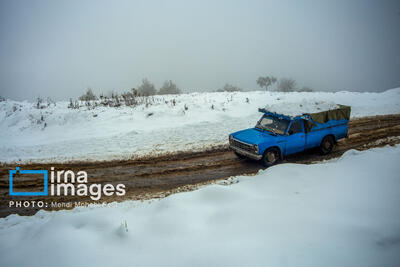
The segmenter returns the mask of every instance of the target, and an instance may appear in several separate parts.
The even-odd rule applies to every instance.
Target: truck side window
[[[302,133],[303,131],[303,125],[302,127],[303,121],[301,120],[298,120],[294,121],[291,125],[291,126],[289,130],[289,135],[295,134],[298,133]]]

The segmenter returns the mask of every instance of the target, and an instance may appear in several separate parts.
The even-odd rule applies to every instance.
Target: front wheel
[[[333,140],[332,136],[325,136],[322,141],[320,146],[320,150],[322,155],[325,155],[329,153],[333,150],[334,146],[334,138]]]
[[[269,167],[276,164],[279,160],[280,159],[279,152],[276,148],[270,148],[265,151],[261,160],[260,160],[262,165],[266,167]]]

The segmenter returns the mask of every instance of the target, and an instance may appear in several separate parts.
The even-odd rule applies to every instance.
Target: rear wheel
[[[332,136],[327,136],[325,137],[324,137],[321,143],[320,148],[321,154],[325,155],[329,153],[333,150],[334,146],[334,140]]]
[[[279,152],[276,148],[270,148],[265,151],[261,160],[261,164],[266,167],[269,167],[278,163],[279,159],[280,159]]]

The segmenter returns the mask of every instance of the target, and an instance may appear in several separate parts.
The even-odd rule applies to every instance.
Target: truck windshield
[[[275,133],[273,134],[278,134],[282,135],[284,134],[287,127],[288,127],[289,121],[287,120],[277,118],[264,115],[257,123],[256,128],[258,128],[262,130],[266,130]]]

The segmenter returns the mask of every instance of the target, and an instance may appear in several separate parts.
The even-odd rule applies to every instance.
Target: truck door
[[[288,136],[286,136],[287,141],[286,144],[286,154],[291,154],[303,151],[305,148],[306,141],[304,127],[304,121],[300,119],[294,121],[290,124],[288,132],[287,131]]]

